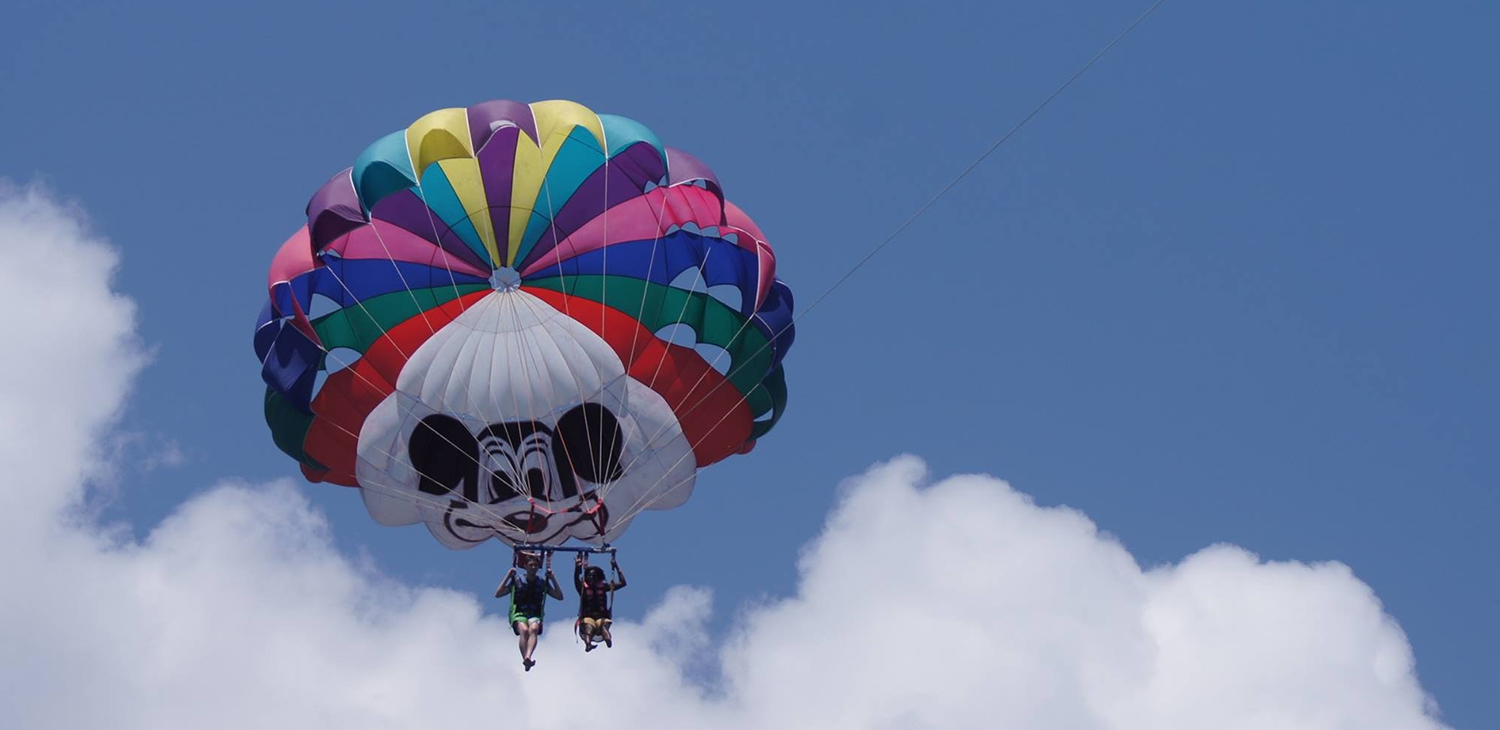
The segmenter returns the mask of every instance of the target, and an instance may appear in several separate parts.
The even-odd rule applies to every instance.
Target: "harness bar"
[[[523,544],[513,546],[513,550],[517,552],[535,552],[539,553],[556,552],[588,553],[595,554],[615,554],[616,548],[607,545],[602,547],[560,546],[528,545]]]

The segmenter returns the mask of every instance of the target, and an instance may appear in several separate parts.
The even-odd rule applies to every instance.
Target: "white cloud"
[[[109,465],[109,476],[121,479],[124,473],[146,474],[162,469],[174,469],[187,463],[187,456],[178,440],[159,433],[151,433],[135,430],[118,430],[107,439],[109,457],[105,460]]]
[[[0,318],[0,464],[7,488],[0,490],[0,510],[10,522],[7,528],[29,530],[82,494],[79,486],[87,470],[100,465],[100,445],[121,408],[126,391],[146,359],[134,333],[135,308],[132,301],[112,291],[110,283],[119,261],[116,251],[91,231],[77,207],[59,204],[38,186],[20,188],[0,179],[0,302],[4,302],[4,316]]]
[[[559,620],[544,638],[536,670],[524,675],[496,604],[452,591],[404,585],[373,572],[333,548],[325,521],[291,483],[217,485],[187,502],[140,542],[80,517],[82,488],[143,357],[134,337],[133,305],[108,289],[116,255],[79,223],[78,212],[56,204],[38,190],[0,192],[0,290],[29,315],[0,319],[0,339],[9,354],[0,361],[0,545],[7,555],[0,591],[0,705],[12,726],[31,728],[394,728],[487,725],[522,728],[632,727],[813,728],[1324,729],[1441,728],[1416,678],[1409,643],[1369,589],[1340,564],[1265,563],[1233,546],[1214,546],[1173,565],[1143,571],[1126,550],[1074,510],[1041,507],[990,476],[958,476],[927,485],[921,461],[903,457],[849,481],[823,533],[804,550],[796,595],[747,609],[737,634],[716,646],[705,633],[711,598],[705,589],[674,588],[639,625],[621,625],[617,648],[583,655]],[[706,660],[721,662],[723,685],[705,689],[688,680],[684,667]],[[37,277],[37,270],[70,272],[66,277]]]

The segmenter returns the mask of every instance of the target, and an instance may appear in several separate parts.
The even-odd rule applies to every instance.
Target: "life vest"
[[[534,578],[524,575],[517,578],[511,593],[511,602],[513,609],[518,608],[531,615],[540,615],[545,597],[545,582],[540,578]]]
[[[580,617],[601,618],[610,616],[611,610],[609,603],[612,586],[609,580],[598,584],[583,583],[579,591],[580,597]]]

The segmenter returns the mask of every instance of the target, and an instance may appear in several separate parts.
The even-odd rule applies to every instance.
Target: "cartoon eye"
[[[461,422],[451,417],[436,414],[424,418],[412,432],[408,445],[411,463],[420,476],[419,491],[440,496],[459,489],[464,500],[474,501],[478,499],[478,486],[475,476],[479,447],[475,438]]]
[[[560,471],[567,464],[573,473],[584,480],[596,484],[606,484],[622,476],[621,461],[623,440],[619,421],[609,409],[598,403],[585,403],[570,410],[558,419],[554,436],[555,445],[554,456],[558,458]]]

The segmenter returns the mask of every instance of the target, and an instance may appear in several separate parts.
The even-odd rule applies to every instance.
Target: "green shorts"
[[[516,623],[521,622],[532,623],[540,625],[543,620],[543,612],[541,609],[529,610],[523,607],[517,606],[512,606],[509,615],[509,623],[514,632],[519,633],[515,627]]]

